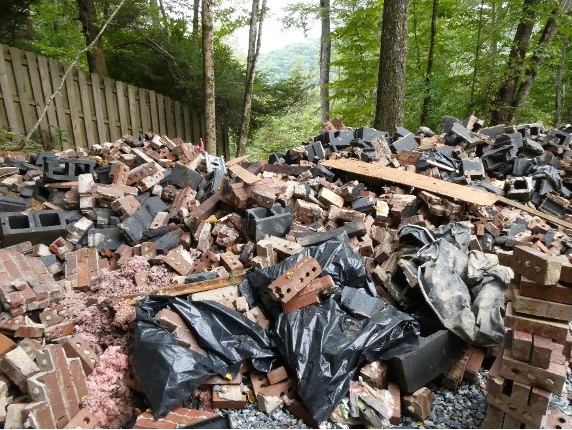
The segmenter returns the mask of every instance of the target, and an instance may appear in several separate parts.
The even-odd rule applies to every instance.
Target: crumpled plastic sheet
[[[185,300],[168,296],[148,296],[136,309],[137,316],[134,327],[136,341],[131,354],[131,362],[135,374],[141,382],[147,399],[156,417],[164,415],[187,399],[202,382],[210,376],[231,374],[236,375],[243,361],[251,359],[254,367],[261,372],[269,372],[277,361],[278,355],[273,343],[265,330],[236,311],[213,301],[199,301],[189,302]],[[178,313],[195,336],[199,344],[208,354],[207,356],[180,345],[174,339],[170,333],[155,322],[153,318],[162,308],[167,308]]]
[[[276,324],[277,341],[282,356],[299,377],[298,394],[312,416],[318,421],[325,421],[348,392],[350,381],[363,361],[387,360],[418,347],[419,323],[408,315],[388,304],[378,315],[371,318],[358,318],[351,315],[341,308],[334,296],[321,305],[312,305],[293,312],[280,314]]]
[[[424,297],[444,326],[470,343],[483,347],[493,346],[502,342],[505,332],[503,319],[504,307],[504,295],[510,280],[508,272],[498,264],[498,256],[477,251],[467,252],[471,234],[470,227],[464,223],[450,223],[432,231],[420,226],[405,226],[400,229],[400,244],[402,235],[406,244],[413,244],[413,236],[420,246],[415,258],[418,265],[418,282]]]
[[[364,265],[362,258],[354,253],[347,243],[348,238],[345,232],[340,238],[328,241],[320,245],[305,247],[301,252],[290,257],[277,264],[267,268],[255,270],[247,274],[245,281],[239,286],[240,292],[247,300],[251,307],[257,303],[261,304],[266,315],[269,319],[274,320],[283,312],[279,303],[273,300],[266,289],[271,283],[293,265],[305,257],[315,257],[322,268],[321,276],[330,275],[336,284],[358,288],[365,288],[372,296],[376,295],[375,286]]]

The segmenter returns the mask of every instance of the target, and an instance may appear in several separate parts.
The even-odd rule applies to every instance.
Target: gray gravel
[[[456,394],[435,384],[427,385],[432,391],[433,409],[425,422],[417,422],[408,417],[404,416],[401,423],[398,427],[405,428],[423,428],[430,429],[443,428],[480,429],[487,409],[485,385],[488,375],[488,370],[481,370],[478,374],[478,381],[474,384],[462,383]],[[276,412],[270,416],[257,410],[256,403],[243,410],[223,410],[228,414],[232,428],[297,428],[304,429],[309,428],[306,424],[289,413],[285,408]],[[551,409],[557,408],[572,416],[572,405],[566,396],[553,396],[550,406]],[[324,422],[319,427],[323,429],[341,429],[349,427],[331,422]],[[568,394],[572,394],[572,372],[567,374],[567,388]]]

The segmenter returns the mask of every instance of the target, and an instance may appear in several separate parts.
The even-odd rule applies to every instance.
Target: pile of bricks
[[[567,301],[572,240],[567,226],[572,218],[570,203],[572,129],[546,129],[538,124],[483,128],[475,117],[460,121],[446,117],[442,135],[421,127],[415,134],[398,127],[395,135],[365,127],[353,130],[336,121],[325,124],[322,133],[300,146],[273,155],[266,161],[248,162],[246,157],[225,161],[202,151],[199,146],[158,135],[127,136],[117,141],[93,145],[88,152],[79,149],[35,154],[26,160],[8,155],[0,164],[0,280],[0,331],[3,335],[0,368],[7,376],[0,388],[0,402],[7,404],[6,426],[65,426],[61,406],[73,425],[97,425],[95,418],[75,404],[98,357],[82,338],[59,302],[73,291],[92,295],[94,301],[102,300],[95,281],[104,269],[117,272],[136,256],[169,272],[169,286],[156,290],[143,271],[134,274],[131,289],[115,298],[134,303],[149,293],[185,296],[190,300],[214,300],[240,312],[265,329],[271,324],[262,305],[249,303],[236,286],[250,269],[269,268],[308,247],[342,236],[362,259],[380,297],[411,312],[427,308],[420,298],[417,274],[406,244],[400,243],[398,231],[407,224],[431,229],[457,220],[471,223],[470,250],[497,254],[501,264],[507,265],[522,252],[557,261],[548,255],[559,255],[560,274],[543,279],[516,267],[518,285],[507,311],[507,326],[512,328],[516,346],[526,338],[533,347],[545,352],[547,339],[563,345],[566,341],[571,302]],[[418,350],[400,355],[386,363],[367,363],[361,372],[360,399],[375,405],[384,400],[393,407],[361,414],[354,409],[352,419],[375,426],[385,418],[396,424],[403,413],[423,420],[431,410],[431,393],[426,384],[443,375],[442,384],[455,391],[463,378],[473,382],[486,354],[478,348],[468,348],[458,337],[434,322],[423,323]],[[267,374],[258,374],[245,365],[236,379],[212,378],[201,387],[216,408],[241,407],[256,399],[260,408],[268,413],[284,405],[307,422],[315,424],[295,394],[296,375],[281,367]],[[339,289],[330,276],[319,277],[322,269],[315,259],[306,257],[267,287],[269,295],[286,313],[321,303],[324,297]],[[397,182],[377,182],[358,172],[347,175],[326,167],[324,161],[352,158],[420,176],[419,189]],[[450,184],[443,180],[502,194],[527,204],[526,210],[499,205],[482,206],[423,189],[424,184],[436,184],[444,191]],[[379,311],[377,298],[345,288],[340,300],[356,315],[366,318]],[[204,353],[185,324],[166,311],[156,319],[180,344]],[[192,421],[197,414],[185,408],[155,422],[146,411],[139,416],[136,426],[169,428]],[[534,332],[517,324],[535,319],[527,309],[535,309],[536,315],[561,321],[549,323],[557,332]],[[45,385],[56,378],[62,395],[42,397]],[[44,349],[58,356],[57,367],[38,362]],[[11,371],[21,358],[27,364],[16,373]],[[27,396],[12,396],[11,387],[17,387]],[[32,201],[43,208],[28,212]],[[510,346],[504,353],[519,360]],[[77,366],[78,360],[82,364],[83,380]],[[561,181],[554,183],[554,171]]]
[[[505,323],[508,330],[504,345],[490,371],[487,386],[488,409],[482,428],[565,428],[570,419],[557,410],[549,412],[548,407],[553,394],[561,395],[565,385],[569,364],[572,341],[569,324],[572,319],[572,266],[568,260],[548,255],[528,247],[517,247],[514,251],[511,265],[515,274],[506,315]]]

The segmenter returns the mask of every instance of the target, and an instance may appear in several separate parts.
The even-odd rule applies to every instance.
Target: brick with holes
[[[318,261],[312,257],[305,257],[297,263],[288,269],[280,276],[268,286],[268,290],[271,296],[276,300],[286,303],[296,295],[301,290],[305,287],[314,279],[319,276],[321,272],[321,268]]]

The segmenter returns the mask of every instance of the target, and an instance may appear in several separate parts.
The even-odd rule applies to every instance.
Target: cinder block
[[[50,210],[41,210],[27,213],[25,212],[6,212],[0,214],[0,237],[3,247],[14,245],[26,241],[30,241],[34,246],[41,243],[48,245],[59,237],[65,235],[67,231],[67,223],[64,211]]]

